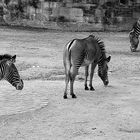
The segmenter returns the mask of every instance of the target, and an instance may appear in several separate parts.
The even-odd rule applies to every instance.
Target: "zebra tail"
[[[74,38],[70,43],[68,47],[68,51],[67,49],[68,53],[68,57],[69,65],[68,73],[70,77],[70,70],[72,65],[71,60],[71,46],[75,40]]]

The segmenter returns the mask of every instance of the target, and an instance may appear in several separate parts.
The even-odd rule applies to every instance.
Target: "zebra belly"
[[[92,61],[90,60],[84,59],[84,61],[81,66],[86,66],[90,65],[93,61],[92,59]]]

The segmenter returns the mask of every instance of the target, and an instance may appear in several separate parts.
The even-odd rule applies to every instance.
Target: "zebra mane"
[[[89,35],[89,37],[93,37],[97,42],[100,48],[102,53],[105,54],[106,53],[105,46],[104,42],[98,37],[94,35]]]
[[[3,60],[8,59],[6,60],[10,60],[12,57],[12,55],[8,54],[2,54],[4,55],[0,55],[0,61]]]

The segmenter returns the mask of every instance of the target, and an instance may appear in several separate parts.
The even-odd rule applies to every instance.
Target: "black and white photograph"
[[[140,140],[140,42],[140,0],[0,0],[0,140]]]

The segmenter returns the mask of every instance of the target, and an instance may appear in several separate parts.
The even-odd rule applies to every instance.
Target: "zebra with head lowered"
[[[6,80],[13,86],[18,90],[22,90],[24,85],[23,80],[21,79],[17,69],[14,63],[15,63],[16,59],[16,55],[12,56],[8,54],[3,54],[5,55],[0,55],[0,80],[4,79]]]
[[[138,47],[139,43],[140,29],[140,17],[134,24],[129,34],[129,36],[131,47],[130,45],[131,52],[135,52]]]
[[[87,85],[87,80],[89,73],[88,71],[90,63],[91,65],[90,80],[89,84],[90,90],[94,90],[94,88],[92,85],[92,81],[94,73],[94,70],[97,64],[98,64],[98,74],[99,76],[102,80],[104,84],[104,85],[108,85],[109,82],[108,77],[108,67],[107,63],[110,61],[111,57],[112,56],[107,57],[106,55],[105,46],[103,42],[97,37],[93,35],[91,35],[86,38],[82,39],[75,39],[71,41],[65,46],[63,54],[63,61],[65,69],[65,76],[66,74],[65,80],[65,84],[64,99],[68,98],[67,97],[67,91],[69,80],[70,82],[70,93],[72,97],[72,98],[76,98],[76,96],[73,91],[73,87],[75,78],[78,73],[78,71],[81,66],[85,66],[85,90],[89,90],[88,86]]]

